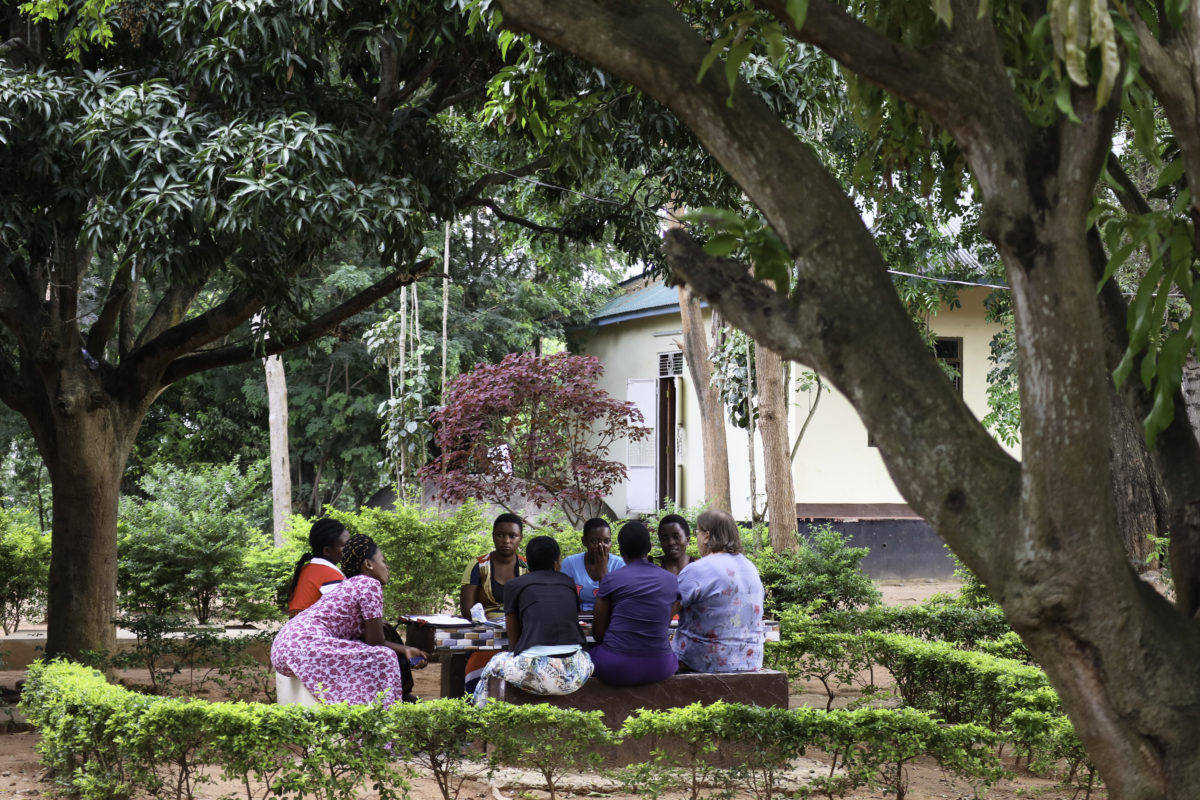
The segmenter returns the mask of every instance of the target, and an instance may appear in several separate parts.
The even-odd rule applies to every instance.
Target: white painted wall
[[[797,503],[904,503],[885,469],[876,449],[868,446],[868,436],[854,409],[842,395],[827,388],[798,452],[793,468]],[[584,345],[583,352],[599,357],[607,366],[599,384],[613,397],[626,399],[629,379],[658,379],[658,353],[677,351],[681,339],[679,314],[675,313],[599,327]],[[937,336],[963,339],[963,399],[979,418],[987,413],[986,388],[990,339],[999,327],[985,322],[983,302],[990,290],[966,288],[959,291],[961,308],[944,310],[930,321]],[[679,504],[692,505],[703,500],[702,442],[695,388],[686,369],[678,384]],[[750,517],[748,446],[746,431],[727,425],[733,512],[738,519]],[[792,397],[790,431],[794,438],[806,414],[810,398],[801,392]],[[629,485],[619,486],[606,500],[618,515],[628,513]],[[756,452],[757,492],[761,508],[764,492],[761,456]],[[625,460],[624,444],[616,444],[610,456]],[[793,388],[800,367],[793,364]],[[1009,448],[1019,458],[1019,448]],[[710,314],[705,310],[706,329]]]

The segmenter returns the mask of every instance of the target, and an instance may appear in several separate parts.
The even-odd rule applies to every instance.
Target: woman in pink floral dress
[[[341,562],[345,580],[287,623],[275,637],[271,651],[271,662],[276,671],[286,676],[297,677],[312,694],[328,703],[368,704],[379,698],[385,706],[402,699],[402,679],[399,657],[418,661],[412,666],[424,666],[426,654],[416,648],[385,641],[382,586],[388,582],[389,571],[382,553],[371,539],[364,535],[354,535],[345,546]]]

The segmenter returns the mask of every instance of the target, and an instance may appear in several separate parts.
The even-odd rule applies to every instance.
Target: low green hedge
[[[999,606],[975,608],[957,604],[919,604],[901,607],[883,606],[825,612],[821,616],[821,621],[830,632],[849,633],[880,632],[902,634],[922,639],[942,641],[972,647],[981,640],[996,640],[1012,632]]]
[[[1043,670],[1026,662],[1027,651],[1014,632],[979,642],[988,652],[962,649],[953,644],[891,633],[830,633],[825,618],[815,618],[799,610],[781,614],[781,641],[767,645],[767,664],[786,671],[792,679],[820,681],[828,694],[828,708],[841,689],[857,686],[866,697],[874,693],[875,667],[886,668],[892,675],[895,691],[906,705],[952,723],[975,724],[997,733],[1026,756],[1030,770],[1049,774],[1065,763],[1064,782],[1088,790],[1096,779],[1096,769],[1079,740]]]
[[[599,712],[494,703],[479,711],[460,698],[381,707],[328,705],[309,707],[199,701],[141,695],[108,683],[98,671],[63,661],[32,665],[21,701],[22,710],[41,733],[40,753],[62,789],[85,800],[139,796],[192,798],[197,786],[219,777],[240,783],[248,800],[271,797],[349,798],[365,783],[385,798],[407,797],[410,762],[431,768],[446,800],[455,798],[463,780],[499,766],[517,766],[540,773],[553,797],[563,772],[595,765],[604,746],[642,737],[677,745],[656,750],[653,761],[621,772],[629,789],[649,798],[674,789],[697,796],[702,782],[742,788],[765,800],[779,793],[787,763],[811,746],[831,753],[836,767],[811,787],[832,798],[861,785],[881,786],[903,797],[903,765],[920,755],[932,756],[948,770],[984,785],[1002,774],[994,752],[997,737],[978,725],[947,725],[918,710],[861,709],[856,711],[788,710],[724,704],[637,713],[615,734],[604,727]],[[736,767],[707,766],[704,757],[720,744],[748,754]],[[471,743],[486,741],[488,756]]]

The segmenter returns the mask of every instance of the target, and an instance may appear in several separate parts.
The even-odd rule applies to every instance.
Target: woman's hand
[[[403,646],[397,652],[401,655],[409,659],[410,665],[412,669],[422,669],[428,666],[428,654],[418,648],[409,646]]]

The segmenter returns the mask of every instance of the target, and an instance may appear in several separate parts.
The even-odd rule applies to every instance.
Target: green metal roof
[[[652,280],[647,286],[612,297],[592,318],[591,324],[598,326],[610,325],[634,319],[657,316],[679,312],[678,288],[665,286],[662,280]]]

